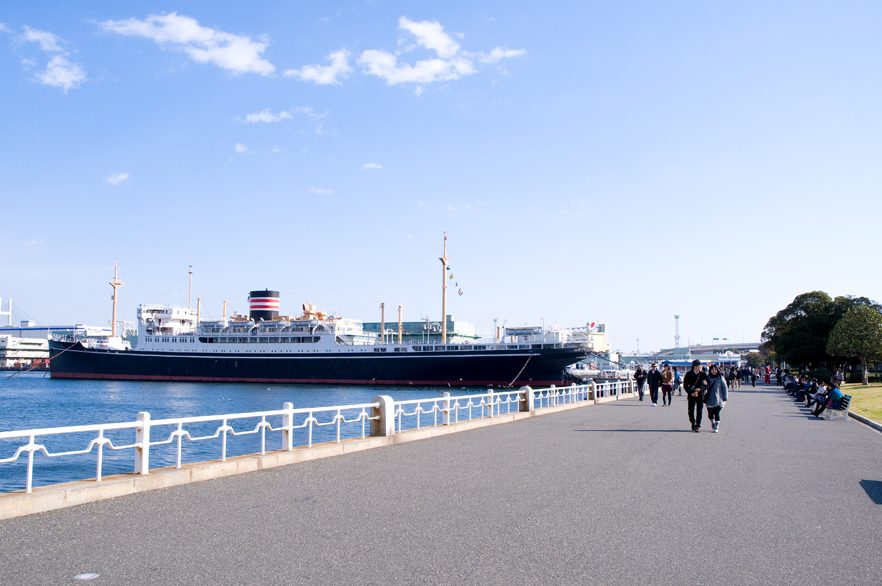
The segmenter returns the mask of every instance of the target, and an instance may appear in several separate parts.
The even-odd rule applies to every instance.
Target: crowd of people
[[[779,384],[784,387],[785,391],[798,402],[805,402],[806,406],[812,409],[812,414],[818,418],[827,409],[840,409],[844,396],[840,389],[841,371],[837,371],[838,377],[835,373],[832,379],[825,382],[806,375],[796,375],[788,373],[782,373],[778,375]]]
[[[683,377],[675,366],[665,363],[659,372],[657,363],[652,363],[649,370],[643,370],[642,366],[638,366],[633,377],[636,383],[639,400],[643,402],[645,395],[645,387],[649,387],[649,396],[653,406],[658,406],[659,389],[662,393],[662,406],[671,406],[675,391],[679,397],[686,392],[689,416],[693,432],[700,432],[703,415],[703,408],[707,409],[708,418],[711,422],[713,433],[719,433],[720,414],[728,399],[728,388],[740,388],[741,374],[734,366],[728,368],[716,364],[702,365],[701,360],[694,360],[691,368]]]
[[[720,414],[728,399],[728,389],[740,389],[742,384],[750,384],[755,388],[758,379],[762,379],[765,385],[772,386],[772,379],[798,402],[803,402],[812,409],[812,414],[818,418],[827,409],[839,409],[844,396],[840,389],[844,378],[842,371],[838,369],[828,382],[806,375],[794,375],[779,367],[773,370],[771,366],[760,368],[725,366],[712,363],[704,366],[700,360],[693,360],[691,369],[682,376],[676,367],[664,362],[660,371],[656,362],[652,363],[649,370],[645,370],[639,364],[633,376],[640,402],[644,400],[646,386],[653,406],[658,406],[659,391],[661,391],[662,406],[670,406],[675,393],[679,396],[686,392],[689,418],[693,432],[700,432],[705,407],[714,433],[719,433]]]

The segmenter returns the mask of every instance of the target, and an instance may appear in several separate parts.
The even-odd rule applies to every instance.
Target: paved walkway
[[[689,432],[684,396],[665,408],[629,400],[271,470],[156,491],[0,522],[0,585],[74,584],[73,576],[84,571],[101,574],[93,584],[121,585],[470,584],[492,585],[537,584],[779,585],[783,584],[882,584],[882,435],[858,423],[816,420],[775,387],[732,393],[719,434]]]

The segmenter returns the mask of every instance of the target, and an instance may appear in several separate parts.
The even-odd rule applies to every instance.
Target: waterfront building
[[[431,321],[426,320],[415,322],[402,322],[402,344],[441,343],[442,331],[442,324],[438,321]],[[448,344],[469,344],[481,338],[475,334],[475,326],[468,322],[455,320],[454,315],[447,315],[447,330]],[[385,322],[386,343],[396,343],[398,339],[398,321]],[[379,336],[381,332],[381,322],[364,322],[362,326],[364,332]]]
[[[18,327],[12,326],[0,327],[0,369],[28,368],[36,361],[49,360],[48,340],[54,336],[110,336],[110,327],[99,327],[80,324],[56,326],[38,326],[32,321],[22,321]]]

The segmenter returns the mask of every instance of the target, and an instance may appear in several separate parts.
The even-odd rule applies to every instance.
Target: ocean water
[[[399,400],[434,398],[449,390],[453,396],[484,393],[484,388],[382,387],[225,383],[204,383],[70,380],[52,379],[46,374],[28,373],[9,378],[14,373],[2,372],[0,376],[0,431],[134,421],[139,411],[149,412],[152,419],[229,414],[282,409],[284,402],[292,402],[295,408],[334,406],[368,403],[380,393]],[[34,462],[34,486],[94,478],[96,473],[97,447],[88,454],[50,457],[36,451]],[[51,453],[86,449],[98,432],[57,436],[38,436],[35,440]],[[14,463],[0,463],[0,493],[25,488],[27,453],[22,453]],[[219,459],[221,455],[221,438],[196,442],[182,441],[182,463]],[[104,448],[102,476],[133,472],[135,449],[111,450]],[[227,457],[260,452],[260,433],[236,437],[227,435]],[[150,468],[175,465],[178,445],[176,440],[165,446],[151,446]],[[192,437],[214,435],[220,421],[186,425]],[[134,430],[116,430],[105,434],[117,446],[135,443]],[[313,428],[313,444],[336,440],[336,426]],[[27,439],[0,440],[0,459],[10,458]],[[177,426],[151,427],[151,442],[167,439]],[[266,450],[270,451],[282,448],[281,432],[266,432]],[[260,418],[229,422],[237,433],[254,429]],[[361,423],[341,426],[341,438],[361,437]],[[294,437],[294,446],[307,444],[306,430],[296,430]],[[424,413],[420,425],[432,425],[434,416]],[[333,420],[334,413],[315,415],[320,422]],[[281,416],[267,418],[273,427],[281,426]],[[415,426],[415,417],[403,423],[405,428]],[[355,418],[357,411],[344,412],[347,419]],[[295,417],[295,425],[301,423],[306,416]]]

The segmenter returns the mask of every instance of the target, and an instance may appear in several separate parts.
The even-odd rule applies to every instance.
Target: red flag
[[[591,322],[590,327],[593,328],[595,327],[595,323],[597,322]]]

